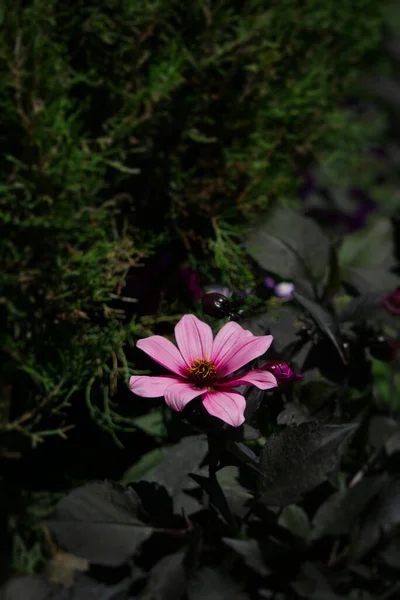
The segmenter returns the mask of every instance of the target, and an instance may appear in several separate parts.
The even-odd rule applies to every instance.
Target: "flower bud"
[[[230,302],[226,296],[218,292],[212,292],[204,295],[202,301],[204,313],[214,318],[221,319],[229,315],[230,311]]]
[[[282,361],[270,361],[259,367],[272,373],[276,378],[279,385],[285,382],[294,381],[303,379],[303,375],[295,374],[294,372],[288,364]]]
[[[400,287],[388,294],[383,297],[381,301],[381,305],[389,312],[393,315],[400,315]]]

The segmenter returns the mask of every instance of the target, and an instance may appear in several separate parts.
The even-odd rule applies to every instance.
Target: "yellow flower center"
[[[213,386],[217,378],[217,370],[215,365],[210,361],[206,359],[196,359],[192,365],[188,370],[188,378],[191,383],[197,388],[205,388],[212,389]]]

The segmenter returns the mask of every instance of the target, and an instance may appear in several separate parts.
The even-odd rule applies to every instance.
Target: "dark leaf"
[[[208,567],[204,567],[196,573],[189,583],[188,590],[188,600],[228,600],[248,600],[248,596],[240,588],[236,582],[227,575]]]
[[[329,339],[330,339],[337,350],[344,364],[347,362],[343,352],[343,346],[338,325],[334,317],[317,303],[296,292],[294,292],[293,296],[306,311],[308,312],[322,332],[326,334]]]
[[[357,561],[363,558],[379,541],[382,535],[390,533],[394,527],[400,525],[400,479],[397,479],[387,482],[373,502],[371,508],[365,516],[361,524],[359,533],[354,541],[352,553],[352,558]]]
[[[312,416],[316,416],[320,422],[325,421],[330,419],[334,405],[334,398],[336,394],[336,386],[327,380],[313,380],[303,383],[297,388],[299,397],[300,403]],[[318,372],[313,374],[311,370],[310,373],[314,378],[318,377]]]
[[[184,553],[179,552],[167,556],[160,560],[150,571],[148,585],[147,589],[151,596],[152,600],[180,600],[185,596],[186,590],[186,573],[183,565]]]
[[[7,582],[4,587],[0,589],[0,600],[55,600],[58,594],[62,589],[62,585],[54,584],[39,576],[29,576],[25,577],[18,577]]]
[[[291,344],[299,339],[296,335],[297,331],[299,331],[301,324],[298,319],[299,315],[298,307],[293,303],[281,305],[269,311],[269,332],[274,338],[274,349],[280,353]]]
[[[53,519],[47,523],[50,529],[56,536],[60,544],[70,552],[84,558],[93,563],[115,566],[122,564],[131,558],[143,541],[151,535],[152,529],[144,524],[138,516],[140,505],[140,500],[134,490],[107,481],[90,483],[76,489],[71,492],[58,503]]]
[[[164,457],[161,463],[147,473],[146,480],[155,482],[165,487],[173,498],[184,488],[188,473],[192,471],[196,471],[206,454],[207,450],[207,440],[201,436],[191,436],[182,439],[179,443],[163,450]]]
[[[126,471],[121,479],[121,483],[126,485],[140,480],[145,477],[148,472],[154,469],[157,465],[163,461],[164,455],[161,449],[155,448],[142,456],[139,460]]]
[[[234,466],[228,466],[218,471],[217,476],[218,481],[223,491],[231,513],[241,518],[248,512],[250,503],[253,500],[254,496],[238,483],[239,473],[239,468]]]
[[[292,585],[292,586],[297,593],[308,600],[345,600],[345,598],[336,594],[332,589],[327,576],[322,565],[306,562],[302,566],[302,567],[297,579]]]
[[[388,455],[400,449],[400,429],[398,424],[394,419],[380,415],[371,417],[369,421],[368,432],[368,441],[374,448],[378,449],[384,447]]]
[[[251,426],[247,423],[244,423],[243,435],[243,439],[246,441],[254,441],[258,440],[261,436],[261,434],[258,430]]]
[[[389,293],[400,286],[400,277],[380,267],[362,267],[364,268],[350,269],[346,270],[343,275],[343,281],[347,283],[360,294],[367,294],[372,292]]]
[[[340,315],[340,322],[354,322],[371,318],[377,316],[377,312],[382,312],[385,310],[380,305],[380,301],[383,295],[379,292],[369,292],[353,298],[344,308]]]
[[[380,556],[389,566],[396,569],[400,569],[400,538],[397,537],[391,540],[385,548],[381,551]]]
[[[259,483],[260,499],[265,505],[282,506],[294,503],[301,499],[303,495],[324,481],[338,466],[341,458],[357,426],[353,424],[337,425],[323,425],[313,422],[309,422],[294,426],[289,426],[281,432],[272,435],[267,441],[261,452],[259,468]]]
[[[356,486],[332,494],[319,508],[314,516],[312,523],[312,527],[311,538],[315,540],[330,535],[341,535],[349,533],[356,520],[380,490],[386,480],[385,476],[372,477],[366,477],[359,482]]]
[[[304,281],[316,283],[322,280],[325,274],[329,261],[330,244],[328,239],[314,221],[290,209],[279,207],[268,218],[267,222],[252,232],[244,243],[250,256],[263,268],[278,275],[282,278],[297,282]]]
[[[288,402],[283,410],[279,414],[277,418],[277,425],[298,425],[304,422],[315,420],[310,414],[306,407],[297,402]]]
[[[246,400],[245,417],[246,421],[252,421],[256,415],[261,403],[266,396],[267,391],[252,387],[248,388],[244,387],[244,389],[237,388],[237,391],[241,393],[245,393]]]
[[[146,522],[156,528],[168,526],[171,521],[174,513],[173,508],[173,502],[167,491],[164,487],[159,485],[154,482],[139,481],[131,484],[131,486],[140,498],[146,513]]]
[[[265,313],[257,314],[253,316],[247,318],[240,321],[240,325],[245,329],[250,331],[256,336],[268,334],[270,326],[270,319],[269,314]]]
[[[277,523],[282,527],[289,530],[293,535],[298,537],[305,541],[309,538],[310,532],[310,525],[308,517],[304,510],[299,506],[295,504],[292,504],[285,507],[281,513]]]
[[[267,576],[271,571],[265,564],[262,557],[259,546],[256,540],[253,539],[249,540],[238,540],[226,537],[222,540],[226,544],[241,556],[242,556],[246,565],[262,576]]]
[[[368,227],[353,233],[345,237],[339,251],[339,263],[341,267],[352,268],[380,266],[385,262],[390,266],[390,261],[393,261],[394,244],[393,243],[392,228],[390,220],[385,218],[379,218]]]
[[[166,428],[162,408],[157,408],[157,409],[150,411],[144,415],[137,417],[133,420],[133,424],[140,429],[149,435],[156,437],[164,437],[166,434]]]
[[[216,478],[205,477],[194,474],[190,474],[190,477],[199,484],[202,489],[207,493],[210,499],[210,503],[215,511],[222,519],[225,523],[231,527],[234,527],[235,525],[229,506],[223,491]]]
[[[258,469],[258,464],[259,460],[256,454],[242,442],[232,442],[228,440],[225,445],[227,450],[230,452],[244,464],[256,470]]]
[[[125,579],[116,585],[108,586],[101,584],[86,576],[82,575],[77,578],[73,585],[66,587],[59,584],[52,583],[43,578],[38,576],[20,577],[9,581],[6,585],[0,592],[0,600],[128,600],[127,591],[131,583],[130,579]]]

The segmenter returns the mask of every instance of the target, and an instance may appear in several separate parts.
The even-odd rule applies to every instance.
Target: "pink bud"
[[[381,301],[381,305],[389,312],[393,315],[400,315],[400,287],[394,291],[384,296]]]
[[[278,384],[290,381],[294,381],[303,379],[303,375],[295,374],[294,372],[288,364],[282,361],[270,361],[259,367],[270,372],[274,375],[277,380]]]

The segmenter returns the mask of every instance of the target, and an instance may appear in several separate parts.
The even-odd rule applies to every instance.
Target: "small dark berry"
[[[395,359],[396,353],[396,343],[393,339],[383,336],[378,336],[369,342],[368,347],[370,353],[372,357],[378,360],[385,362],[390,362]]]
[[[226,296],[218,292],[211,292],[204,295],[202,300],[203,310],[207,315],[217,319],[221,319],[230,315],[230,302]]]

